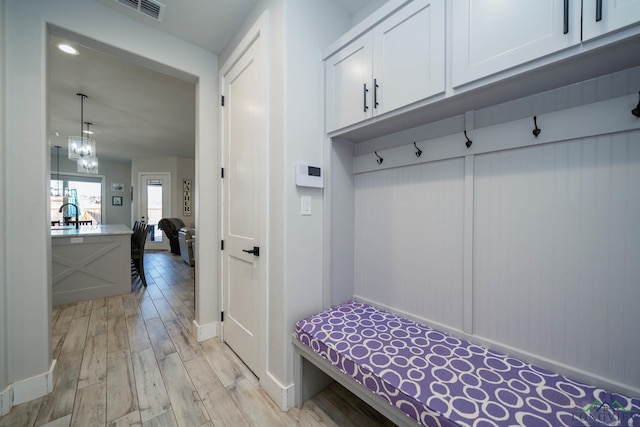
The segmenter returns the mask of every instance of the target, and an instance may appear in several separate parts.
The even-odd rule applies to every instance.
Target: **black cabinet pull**
[[[379,104],[377,100],[377,90],[379,87],[379,85],[377,83],[377,79],[374,79],[374,108],[378,108],[377,107]]]
[[[242,250],[242,251],[247,253],[252,254],[257,257],[260,256],[260,251],[259,247],[255,246],[254,245],[253,250]]]
[[[369,107],[367,105],[367,96],[368,90],[365,82],[364,84],[363,96],[364,112],[366,113]]]
[[[598,22],[602,20],[602,0],[596,0],[596,22]]]
[[[569,0],[564,0],[564,21],[563,34],[567,34],[569,31]]]

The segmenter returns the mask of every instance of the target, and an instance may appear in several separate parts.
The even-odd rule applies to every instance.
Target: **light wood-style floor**
[[[216,338],[197,343],[189,333],[194,315],[193,269],[176,256],[166,252],[146,252],[145,263],[148,288],[142,287],[137,279],[135,290],[130,294],[53,307],[52,313],[52,353],[56,360],[54,393],[14,407],[10,413],[0,419],[0,426],[204,426],[370,426],[394,425],[337,384],[332,385],[306,403],[303,408],[282,412],[258,385],[258,380],[229,348]]]

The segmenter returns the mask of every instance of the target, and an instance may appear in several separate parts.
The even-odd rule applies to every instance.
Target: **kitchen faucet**
[[[62,212],[64,207],[68,205],[73,206],[75,207],[76,227],[76,229],[79,229],[79,209],[77,205],[72,203],[65,203],[60,207],[59,211],[60,213]]]

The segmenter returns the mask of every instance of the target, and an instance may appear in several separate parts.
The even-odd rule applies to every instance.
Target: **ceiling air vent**
[[[162,21],[165,9],[165,5],[153,0],[113,0],[119,3],[136,10],[143,14],[159,21]]]

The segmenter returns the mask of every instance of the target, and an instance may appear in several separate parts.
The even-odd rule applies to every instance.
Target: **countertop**
[[[51,238],[66,237],[86,237],[97,236],[120,235],[128,235],[132,234],[132,229],[126,225],[120,224],[109,224],[107,225],[93,225],[81,226],[77,230],[74,225],[72,228],[65,229],[61,229],[57,227],[51,227]]]

